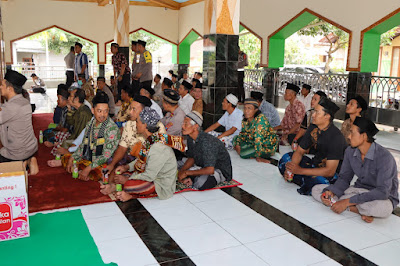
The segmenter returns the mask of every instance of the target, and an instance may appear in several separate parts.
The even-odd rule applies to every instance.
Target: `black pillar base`
[[[189,64],[178,64],[178,70],[177,72],[178,76],[178,80],[180,80],[183,76],[184,73],[188,73],[188,70]]]
[[[124,54],[128,62],[128,65],[130,61],[131,63],[130,58],[131,51],[130,49],[132,48],[128,47],[119,47],[119,51],[118,49],[119,52]]]
[[[237,74],[238,56],[239,49],[238,47],[239,35],[212,34],[210,35],[205,35],[203,42],[203,99],[206,104],[204,107],[203,116],[204,117],[203,128],[206,128],[219,120],[219,118],[225,113],[222,109],[222,100],[230,93],[237,95],[238,78]]]
[[[99,67],[99,76],[101,77],[105,77],[105,65],[104,64],[100,64]]]

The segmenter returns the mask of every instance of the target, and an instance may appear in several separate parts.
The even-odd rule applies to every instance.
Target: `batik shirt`
[[[348,144],[350,144],[350,138],[349,140],[350,131],[352,124],[350,118],[349,118],[345,120],[342,125],[341,130],[341,131],[344,136],[347,143]]]
[[[121,139],[119,143],[119,145],[125,148],[128,148],[128,150],[133,146],[139,141],[143,143],[145,142],[145,137],[142,135],[137,133],[136,121],[128,121],[124,127]],[[159,129],[157,133],[165,134],[167,133],[164,126],[161,122],[158,122],[157,125]]]
[[[132,100],[131,98],[129,101],[130,102],[123,102],[119,111],[117,115],[117,122],[126,122],[128,120],[129,112],[129,107]]]
[[[117,147],[121,136],[120,131],[117,125],[113,121],[109,116],[106,121],[97,125],[92,126],[92,132],[88,133],[93,135],[97,145],[103,145],[103,150],[101,155],[97,156],[94,151],[92,154],[91,167],[94,168],[106,163],[108,159],[110,159]],[[75,160],[80,161],[84,156],[83,152],[84,148],[84,141],[79,146],[77,150],[71,155]],[[104,134],[104,138],[98,139],[98,134],[101,127],[105,122],[106,124]],[[88,132],[91,122],[95,123],[97,121],[92,121],[88,123],[85,129],[85,132]]]
[[[130,74],[131,72],[129,65],[125,56],[123,53],[117,53],[117,54],[112,56],[112,63],[114,70],[117,74],[120,74],[121,72],[121,67],[123,63],[125,66],[125,70],[124,75],[126,74]]]
[[[305,115],[305,108],[303,104],[297,99],[295,99],[292,104],[290,104],[286,107],[284,116],[282,120],[281,125],[283,129],[283,134],[287,134],[295,125],[296,124],[301,124]],[[299,129],[297,129],[294,133],[296,135]]]
[[[276,133],[270,125],[267,119],[263,114],[260,114],[251,121],[242,121],[242,127],[241,131],[238,135],[234,137],[233,142],[233,146],[238,146],[251,145],[254,147],[257,157],[261,157],[270,156],[274,154],[277,148],[278,143],[278,138]]]

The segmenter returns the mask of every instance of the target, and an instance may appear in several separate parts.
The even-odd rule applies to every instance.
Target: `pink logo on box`
[[[26,237],[29,236],[28,215],[26,200],[25,196],[18,197],[5,198],[6,202],[0,203],[0,241],[6,240],[10,240],[16,238]],[[13,216],[13,208],[15,209],[14,214],[17,213],[15,218]]]

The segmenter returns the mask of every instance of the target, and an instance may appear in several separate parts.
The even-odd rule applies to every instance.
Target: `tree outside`
[[[253,34],[246,29],[244,29],[244,30],[240,32],[239,39],[239,45],[241,50],[246,53],[248,57],[248,61],[249,65],[245,68],[252,69],[253,69],[260,64],[261,52],[261,40],[259,39]]]

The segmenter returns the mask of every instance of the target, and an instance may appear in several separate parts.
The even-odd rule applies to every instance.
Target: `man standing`
[[[192,84],[189,83],[185,81],[183,81],[183,82],[180,86],[178,92],[181,97],[181,98],[179,101],[179,105],[182,110],[187,114],[192,110],[194,99],[189,93],[192,88]]]
[[[82,52],[82,48],[83,46],[81,43],[77,42],[76,42],[74,47],[75,49],[75,53],[76,53],[74,66],[75,74],[75,81],[79,80],[78,79],[78,74],[84,74],[85,76],[85,80],[88,80],[89,76],[88,67],[88,58],[86,54]]]
[[[103,77],[98,77],[97,80],[97,93],[100,91],[104,91],[107,95],[109,100],[108,104],[109,108],[109,115],[112,119],[114,117],[115,113],[115,102],[113,94],[110,89],[105,82],[105,78]]]
[[[278,167],[281,173],[287,181],[292,181],[301,187],[297,191],[301,194],[310,196],[312,187],[317,184],[332,184],[336,181],[338,172],[339,173],[344,152],[347,146],[345,139],[341,132],[333,123],[334,114],[339,110],[338,106],[330,100],[326,98],[321,98],[320,102],[316,106],[312,118],[313,123],[309,127],[295,152],[285,154],[279,162]],[[304,154],[311,148],[315,148],[315,156],[311,159]]]
[[[281,122],[280,119],[279,115],[275,107],[270,103],[263,99],[263,95],[261,92],[253,91],[251,93],[251,98],[256,99],[259,104],[259,110],[266,116],[271,127],[275,127],[279,126]]]
[[[132,41],[131,44],[132,44],[131,47],[133,54],[132,67],[131,71],[132,71],[131,79],[132,83],[132,87],[134,90],[135,95],[139,90],[140,88],[140,83],[138,79],[136,79],[136,75],[138,72],[138,66],[140,59],[140,54],[137,49],[137,41]]]
[[[337,181],[332,185],[317,185],[312,190],[313,197],[327,206],[331,206],[331,210],[337,213],[341,213],[347,209],[355,213],[360,214],[363,220],[368,223],[372,222],[374,217],[385,218],[391,215],[394,208],[396,208],[399,202],[398,187],[398,175],[396,163],[390,152],[374,141],[375,134],[379,132],[374,123],[369,119],[360,117],[356,117],[354,122],[351,128],[349,137],[351,147],[346,148],[343,164]],[[355,174],[358,178],[354,185],[350,184]]]
[[[64,59],[66,66],[66,87],[69,88],[72,84],[74,81],[74,68],[75,54],[75,50],[74,46],[72,46],[70,47],[70,51],[64,58]]]
[[[238,93],[237,93],[239,101],[242,102],[243,102],[245,98],[244,83],[244,67],[248,66],[248,60],[247,56],[244,52],[240,50],[240,46],[239,48],[238,63]]]
[[[302,88],[300,92],[300,95],[297,97],[300,102],[302,102],[305,107],[306,112],[307,111],[311,109],[311,101],[313,94],[312,92],[311,94],[311,86],[307,84],[303,84]]]
[[[94,117],[85,127],[85,135],[82,142],[74,153],[64,155],[61,162],[70,174],[72,171],[73,161],[76,160],[78,164],[78,169],[80,170],[78,178],[84,181],[92,180],[97,181],[101,179],[103,166],[112,155],[116,148],[121,135],[117,126],[109,116],[108,97],[106,93],[99,91],[93,99],[93,106],[92,110]]]
[[[119,51],[119,45],[116,43],[112,43],[111,46],[111,51],[113,55],[112,58],[112,62],[114,74],[117,80],[118,93],[117,96],[117,102],[120,102],[121,98],[121,88],[126,85],[130,84],[131,71],[127,60],[124,54],[120,52]]]
[[[188,186],[192,186],[197,189],[203,190],[212,188],[222,182],[232,180],[232,168],[230,156],[223,143],[216,138],[200,130],[203,120],[203,116],[195,111],[188,114],[183,123],[182,128],[182,133],[189,136],[188,141],[188,149],[187,154],[188,158],[178,173],[178,180]],[[196,165],[198,167],[191,168]]]
[[[152,72],[152,56],[150,52],[145,49],[146,43],[146,42],[142,40],[138,40],[137,45],[137,49],[140,54],[140,58],[139,63],[136,67],[138,68],[137,72],[135,71],[137,73],[134,78],[134,79],[138,80],[142,84],[149,84],[151,87],[153,77]]]
[[[0,163],[15,161],[24,161],[25,164],[29,164],[31,176],[37,174],[39,170],[36,158],[33,157],[38,148],[37,140],[34,134],[32,123],[32,110],[29,101],[22,96],[22,87],[27,80],[25,76],[13,70],[8,70],[1,82],[0,89],[0,94],[8,101],[0,106]]]
[[[286,107],[284,116],[279,126],[274,127],[275,131],[282,130],[282,141],[287,141],[291,144],[294,138],[298,132],[300,128],[300,126],[305,114],[305,108],[303,104],[296,98],[297,93],[299,92],[300,88],[294,84],[288,83],[285,92],[284,97],[285,101],[289,101],[289,105]]]
[[[222,109],[226,112],[219,120],[204,131],[205,132],[210,134],[216,137],[222,141],[227,149],[233,149],[232,142],[233,138],[240,133],[242,126],[241,128],[243,117],[243,113],[240,109],[236,108],[238,101],[237,97],[232,94],[228,94],[225,98],[222,103]],[[214,131],[216,129],[221,126],[225,127],[225,132],[221,133]]]
[[[167,134],[171,135],[180,136],[182,135],[182,124],[186,115],[183,111],[178,104],[180,98],[179,94],[175,91],[171,89],[165,89],[163,98],[162,103],[163,109],[167,112],[165,116],[161,121],[166,128]]]

